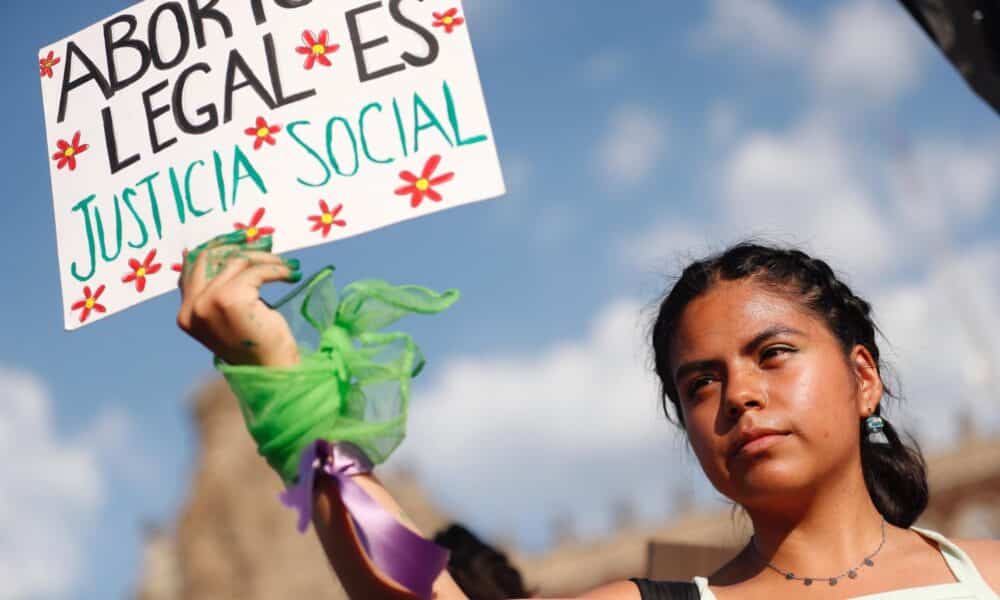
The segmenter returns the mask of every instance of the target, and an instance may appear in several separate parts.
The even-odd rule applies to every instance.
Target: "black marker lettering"
[[[418,56],[405,51],[400,57],[408,64],[415,67],[420,67],[432,64],[437,58],[439,54],[439,44],[432,32],[418,23],[411,20],[402,14],[400,8],[401,0],[390,0],[389,7],[390,13],[393,19],[405,28],[411,30],[422,38],[427,45],[427,55],[422,57]]]
[[[115,138],[113,122],[110,107],[105,107],[102,111],[102,115],[104,130],[108,152],[109,164],[111,175],[123,169],[136,162],[140,159],[140,155],[137,153],[129,157],[123,161],[119,161],[117,143]]]
[[[263,38],[268,68],[275,99],[277,106],[284,106],[310,97],[316,94],[315,88],[292,94],[291,96],[285,97],[283,91],[275,49],[274,41],[272,34],[268,33]]]
[[[223,123],[231,122],[233,97],[234,92],[244,87],[251,86],[257,94],[271,110],[277,106],[266,89],[247,64],[238,50],[234,49],[230,53],[226,76],[224,114]],[[245,79],[237,85],[235,78],[238,69]]]
[[[148,133],[153,153],[155,154],[169,147],[178,141],[176,137],[160,142],[156,131],[155,120],[159,117],[171,111],[170,103],[154,108],[151,99],[153,95],[165,89],[168,85],[168,81],[164,80],[143,92],[142,97],[148,129]]]
[[[183,94],[188,77],[195,72],[209,73],[211,69],[207,63],[197,63],[185,69],[179,75],[174,88],[172,100],[174,117],[178,127],[182,132],[190,134],[201,134],[215,129],[218,124],[218,113],[214,104],[203,105],[195,111],[197,115],[206,116],[205,120],[197,124],[192,123],[184,113],[183,100]]]
[[[95,80],[106,100],[110,99],[114,93],[110,85],[101,72],[94,63],[74,42],[70,41],[67,46],[66,61],[60,95],[57,123],[63,123],[65,116],[69,92],[91,80]],[[70,80],[74,57],[81,61],[87,69],[87,73],[75,79]]]
[[[190,46],[190,36],[184,11],[182,5],[178,2],[168,2],[157,7],[150,17],[148,27],[149,49],[153,65],[160,70],[165,70],[178,65],[185,58]],[[176,29],[180,37],[180,45],[175,56],[169,60],[164,60],[161,55],[159,45],[159,18],[166,12],[173,13]]]
[[[345,12],[345,16],[354,51],[360,81],[364,82],[388,75],[405,69],[404,63],[389,66],[374,72],[369,72],[364,56],[364,51],[373,48],[383,45],[390,40],[387,36],[362,42],[358,22],[359,15],[382,7],[382,1],[376,1]]]
[[[141,78],[149,68],[151,61],[149,49],[142,41],[132,39],[137,27],[137,19],[132,15],[125,14],[114,18],[105,23],[103,28],[106,54],[110,84],[113,92],[117,92]],[[140,54],[140,67],[136,72],[123,79],[119,79],[115,55],[116,51],[125,48],[131,48]],[[128,29],[124,36],[117,40],[113,39],[113,28],[120,23],[126,24]]]
[[[206,44],[204,22],[206,19],[210,19],[218,23],[222,29],[225,38],[227,39],[233,36],[233,28],[231,22],[226,15],[215,7],[219,2],[219,0],[211,0],[204,6],[199,6],[199,0],[188,0],[188,5],[197,45],[199,49],[204,48]]]

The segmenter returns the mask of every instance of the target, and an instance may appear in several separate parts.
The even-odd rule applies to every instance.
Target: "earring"
[[[880,416],[872,414],[864,422],[864,428],[867,435],[867,441],[872,444],[881,445],[891,445],[884,431],[885,422]]]

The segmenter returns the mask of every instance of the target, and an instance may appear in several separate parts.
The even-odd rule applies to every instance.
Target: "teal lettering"
[[[365,133],[365,118],[368,112],[373,109],[382,112],[382,105],[376,102],[373,102],[364,107],[360,112],[359,121],[359,135],[363,152],[366,158],[374,163],[383,164],[388,164],[394,162],[395,158],[390,158],[382,160],[373,157],[370,151]]]
[[[136,185],[137,187],[144,184],[147,186],[147,192],[156,232],[157,238],[162,240],[162,227],[159,209],[158,202],[152,182],[160,173],[156,172],[139,181]]]
[[[318,183],[310,183],[301,178],[297,178],[297,181],[304,186],[313,187],[321,187],[327,184],[331,177],[331,172],[329,168],[318,153],[307,144],[295,133],[295,129],[301,125],[310,125],[310,121],[296,121],[287,125],[286,130],[289,136],[301,147],[320,164],[324,171],[324,178]]]
[[[101,255],[105,262],[110,262],[114,260],[119,256],[122,249],[122,222],[119,197],[116,193],[114,197],[116,240],[116,249],[113,255],[109,257],[106,246],[106,239],[103,221],[100,215],[100,211],[95,205],[94,212],[101,251]]]
[[[78,281],[85,282],[92,278],[96,269],[96,260],[94,232],[89,212],[87,208],[90,203],[96,199],[96,195],[92,195],[82,200],[72,207],[72,212],[80,211],[83,216],[88,247],[89,261],[89,271],[84,275],[80,275],[78,270],[76,260],[71,264],[70,271],[72,276]]]
[[[213,151],[213,159],[215,171],[217,187],[221,206],[224,212],[228,211],[225,195],[225,184],[222,172],[223,170],[222,160],[218,151]]]
[[[328,158],[335,172],[339,175],[348,177],[353,176],[358,172],[360,165],[357,141],[354,133],[349,123],[343,117],[333,117],[328,121],[326,129],[326,142]],[[353,170],[349,173],[345,173],[341,171],[340,166],[333,152],[333,128],[336,123],[342,123],[351,141],[353,154],[354,164]]]
[[[401,148],[403,152],[403,156],[406,157],[409,155],[405,129],[403,123],[401,113],[397,99],[393,98],[392,102],[397,129],[399,135]]]
[[[191,193],[191,176],[195,166],[205,167],[205,162],[201,160],[197,160],[189,165],[186,171],[184,181],[184,188],[186,203],[189,211],[196,217],[200,217],[211,212],[212,208],[202,211],[196,208],[193,204]]]
[[[458,147],[479,143],[488,140],[487,136],[482,134],[465,139],[463,139],[460,132],[457,112],[454,100],[448,84],[446,80],[443,85],[443,91],[446,103],[449,121]]]
[[[239,184],[242,179],[251,179],[262,194],[267,194],[267,189],[261,176],[251,163],[240,147],[238,145],[234,147],[233,188],[231,206],[235,207],[239,188]],[[240,169],[241,165],[245,174],[241,174]]]
[[[126,205],[136,222],[139,228],[142,240],[136,243],[128,242],[129,247],[138,249],[143,248],[148,242],[149,238],[147,229],[143,221],[131,202],[129,198],[137,195],[136,191],[131,188],[125,188],[122,194],[122,197]]]
[[[432,128],[435,128],[447,142],[450,147],[454,145],[436,116],[416,92],[413,96],[414,106],[414,153],[419,153],[419,136],[421,131]],[[421,111],[428,119],[427,123],[420,124],[420,115]]]
[[[169,170],[169,176],[173,193],[179,221],[182,225],[185,223],[186,217],[183,201],[183,196],[181,191],[179,181],[175,170],[172,166]]]

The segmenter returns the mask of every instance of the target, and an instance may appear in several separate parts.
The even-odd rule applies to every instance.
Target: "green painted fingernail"
[[[297,271],[300,270],[300,260],[292,258],[290,259],[284,259],[286,266],[293,271]]]
[[[273,239],[269,236],[264,236],[251,242],[245,244],[245,248],[251,250],[259,250],[270,251],[273,246]]]
[[[302,278],[302,272],[298,270],[294,270],[290,275],[287,280],[292,283],[298,283]]]
[[[221,235],[217,239],[225,243],[242,243],[247,241],[247,231],[241,229]]]

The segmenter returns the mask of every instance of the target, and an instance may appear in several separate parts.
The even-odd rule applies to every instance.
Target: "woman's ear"
[[[858,414],[863,418],[874,414],[881,400],[883,393],[883,386],[877,363],[867,348],[859,344],[854,347],[851,353],[849,362],[857,385],[857,394],[856,398]]]

